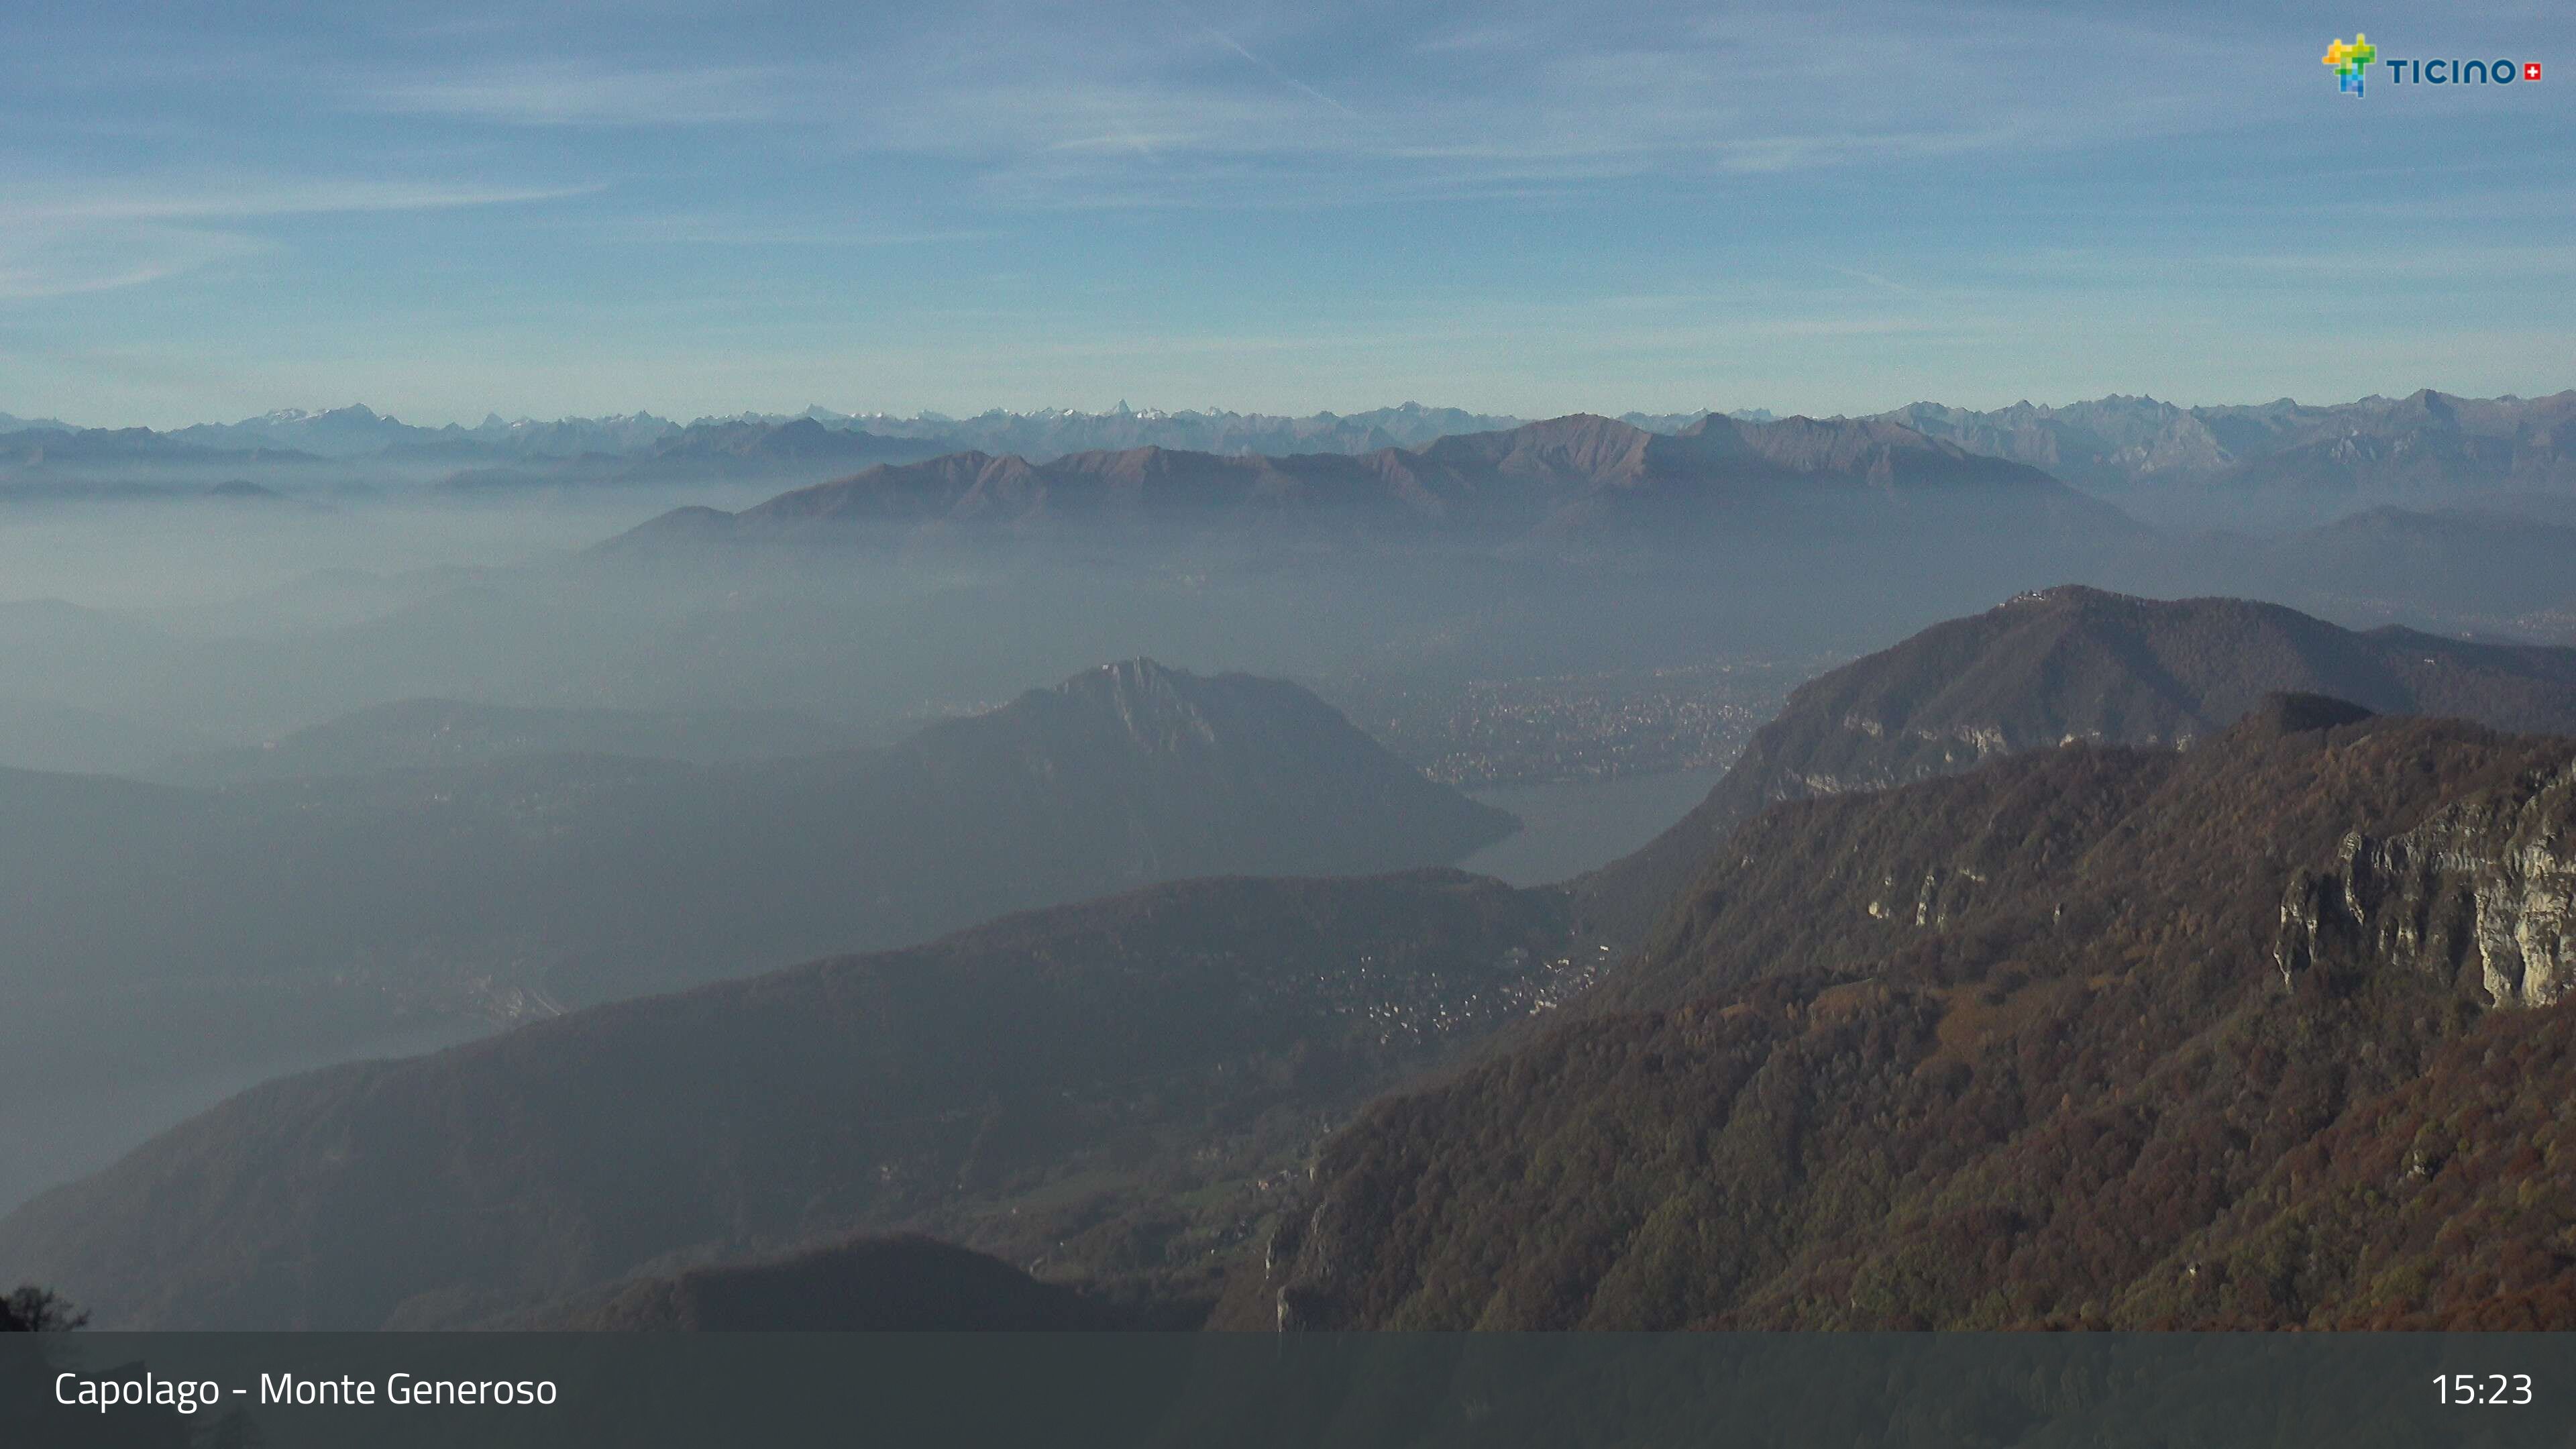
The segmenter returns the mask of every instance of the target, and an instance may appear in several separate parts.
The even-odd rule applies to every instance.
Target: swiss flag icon
[[[2542,65],[2536,62],[2524,63],[2522,78],[2527,81],[2537,81],[2542,79]]]

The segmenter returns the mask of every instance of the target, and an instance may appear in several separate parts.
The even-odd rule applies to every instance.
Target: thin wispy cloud
[[[93,266],[72,270],[25,265],[10,256],[8,247],[0,246],[0,301],[41,300],[146,285],[185,273],[192,267],[172,263],[152,264],[121,270],[100,271]]]
[[[1863,282],[1873,287],[1902,295],[1918,295],[1918,289],[1905,285],[1877,272],[1845,266],[1828,264],[1825,270]]]
[[[595,192],[598,187],[497,187],[424,182],[268,180],[216,185],[171,179],[157,185],[109,184],[35,186],[0,199],[0,301],[26,301],[114,291],[160,283],[270,251],[276,243],[242,228],[302,217],[347,214],[441,211],[550,201]]]
[[[228,218],[237,219],[335,213],[422,211],[536,202],[597,193],[601,184],[542,187],[502,187],[422,182],[274,180],[218,185],[173,180],[149,187],[102,185],[32,190],[0,198],[0,222],[22,225],[133,222]]]
[[[963,59],[936,43],[917,56],[900,43],[872,61],[886,85],[853,87],[843,133],[854,150],[939,155],[976,170],[994,199],[1096,210],[1104,192],[1147,205],[1274,207],[1291,192],[1333,206],[1426,189],[1470,192],[1493,182],[1578,189],[1610,174],[1769,176],[2131,144],[2246,123],[2243,77],[2263,64],[2226,38],[2175,37],[2146,22],[2052,11],[1986,12],[1883,5],[1829,15],[1787,7],[1732,11],[1719,21],[1644,13],[1620,20],[1530,8],[1469,32],[1445,27],[1406,34],[1402,12],[1324,14],[1292,35],[1296,50],[1334,56],[1329,79],[1167,0],[1184,32],[1159,50],[1123,27],[1110,39],[1094,11],[1060,29],[1019,16],[984,55]],[[2107,86],[2095,57],[2153,52],[2159,66]],[[1277,83],[1265,96],[1204,61],[1210,47]],[[1374,30],[1367,43],[1326,34],[1357,25]],[[1239,187],[1214,163],[1248,161]],[[1389,53],[1418,57],[1413,74],[1388,64]]]
[[[267,246],[256,238],[223,231],[155,226],[102,231],[98,229],[12,226],[0,229],[0,301],[46,300],[146,286],[261,253]]]
[[[2310,296],[2317,285],[2379,282],[2408,287],[2410,296],[2454,286],[2488,287],[2506,281],[2537,282],[2568,275],[2572,264],[2567,248],[2547,244],[2503,245],[2483,242],[2396,237],[2291,251],[2253,252],[2204,248],[2184,257],[2143,258],[2121,252],[2052,250],[1986,260],[1980,269],[1999,277],[2096,285],[2114,283],[2186,286],[2200,293],[2254,284]]]
[[[1008,234],[1001,228],[886,225],[866,222],[762,223],[717,214],[646,214],[599,219],[585,218],[571,225],[584,233],[627,242],[722,247],[851,248],[861,249],[933,246],[986,241]]]
[[[511,63],[421,80],[357,80],[347,86],[350,105],[380,112],[520,125],[657,127],[778,121],[794,113],[788,98],[795,71],[781,66],[670,67],[622,69],[585,61]]]

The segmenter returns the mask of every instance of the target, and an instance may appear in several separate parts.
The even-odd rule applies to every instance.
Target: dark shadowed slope
[[[600,1007],[427,1057],[338,1068],[263,1085],[162,1136],[103,1174],[40,1198],[0,1224],[0,1270],[67,1286],[108,1325],[317,1327],[473,1322],[676,1261],[792,1247],[824,1234],[918,1226],[1025,1260],[1040,1251],[1133,1273],[1186,1274],[1244,1240],[1322,1123],[1369,1091],[1534,1008],[1563,975],[1562,928],[1545,901],[1489,880],[1441,871],[1358,881],[1196,881],[1004,920],[923,948],[826,962],[691,992]]]
[[[1441,1086],[1378,1105],[1323,1151],[1318,1196],[1232,1302],[1237,1321],[1402,1327],[2451,1326],[2564,1327],[2576,1311],[2576,1260],[2564,1248],[2576,1194],[2564,1169],[2576,1056],[2564,994],[2576,977],[2566,912],[2576,881],[2576,742],[2374,717],[2339,702],[2297,698],[2267,707],[2195,751],[2056,749],[1893,792],[1778,805],[1728,841],[1612,1011],[1571,1022]]]
[[[1699,807],[1649,847],[1573,885],[1587,925],[1611,939],[1633,943],[1732,829],[1773,802],[1885,787],[1961,770],[2005,754],[2079,741],[2177,747],[2215,734],[2271,691],[2308,691],[2354,700],[2378,711],[2463,717],[2513,731],[2576,732],[2576,649],[2471,644],[2391,627],[2358,634],[2279,606],[2229,599],[2147,600],[2071,586],[2023,596],[1979,615],[1947,622],[1801,686]]]
[[[623,1284],[594,1304],[556,1309],[535,1326],[575,1331],[670,1332],[1082,1331],[1128,1326],[1128,1317],[1060,1285],[1046,1284],[995,1258],[925,1237],[906,1235],[862,1238],[758,1262],[699,1268]]]

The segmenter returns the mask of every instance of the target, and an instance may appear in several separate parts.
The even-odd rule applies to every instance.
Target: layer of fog
[[[2522,623],[2550,579],[2473,578],[2439,555],[2413,581],[2245,541],[2055,542],[1960,531],[1940,538],[1710,539],[1680,550],[1570,549],[1557,557],[1450,546],[1351,553],[1126,536],[930,548],[905,537],[847,540],[834,547],[597,555],[590,548],[682,502],[737,508],[776,491],[773,483],[555,493],[475,502],[422,499],[58,502],[0,509],[0,766],[182,779],[184,757],[250,748],[392,701],[435,698],[550,709],[670,713],[760,712],[801,722],[778,738],[851,747],[881,743],[941,717],[989,707],[1103,661],[1147,655],[1178,666],[1287,676],[1342,698],[1360,681],[1504,679],[1695,665],[1716,658],[1818,659],[1862,653],[2031,588],[2078,581],[2150,593],[2228,592],[2273,597],[2341,621],[2546,636]],[[330,1025],[336,1048],[317,1052],[291,1017],[252,1028],[210,1010],[206,1049],[160,1078],[103,1008],[82,1015],[102,1039],[55,1044],[133,1073],[69,1078],[45,1101],[21,1095],[0,1113],[0,1208],[35,1185],[96,1163],[263,1074],[484,1029],[470,1017]],[[1689,806],[1705,778],[1622,783],[1520,798],[1535,828],[1485,859],[1522,883],[1597,866]],[[171,971],[212,980],[257,973],[241,961],[170,962]]]

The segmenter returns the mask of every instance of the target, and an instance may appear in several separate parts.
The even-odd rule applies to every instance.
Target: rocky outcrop
[[[2559,1251],[2576,1203],[2562,1166],[2576,1150],[2562,1107],[2576,1092],[2568,990],[2555,1009],[2515,1009],[2566,989],[2570,826],[2576,826],[2576,740],[2369,714],[2338,700],[2284,695],[2189,751],[2087,748],[2030,752],[1961,777],[1770,811],[1734,833],[1655,944],[1549,1027],[1517,1034],[1460,1071],[1372,1105],[1316,1151],[1311,1206],[1294,1213],[1237,1321],[1355,1331],[2134,1329],[2557,1326],[2576,1320],[2576,1263]]]
[[[2460,802],[2405,833],[2379,839],[2356,831],[2345,838],[2332,868],[2299,872],[2285,894],[2273,957],[2286,987],[2296,990],[2304,980],[2330,981],[2384,967],[2425,970],[2456,979],[2469,971],[2487,1003],[2497,1007],[2547,1006],[2576,984],[2576,773],[2574,761]]]

